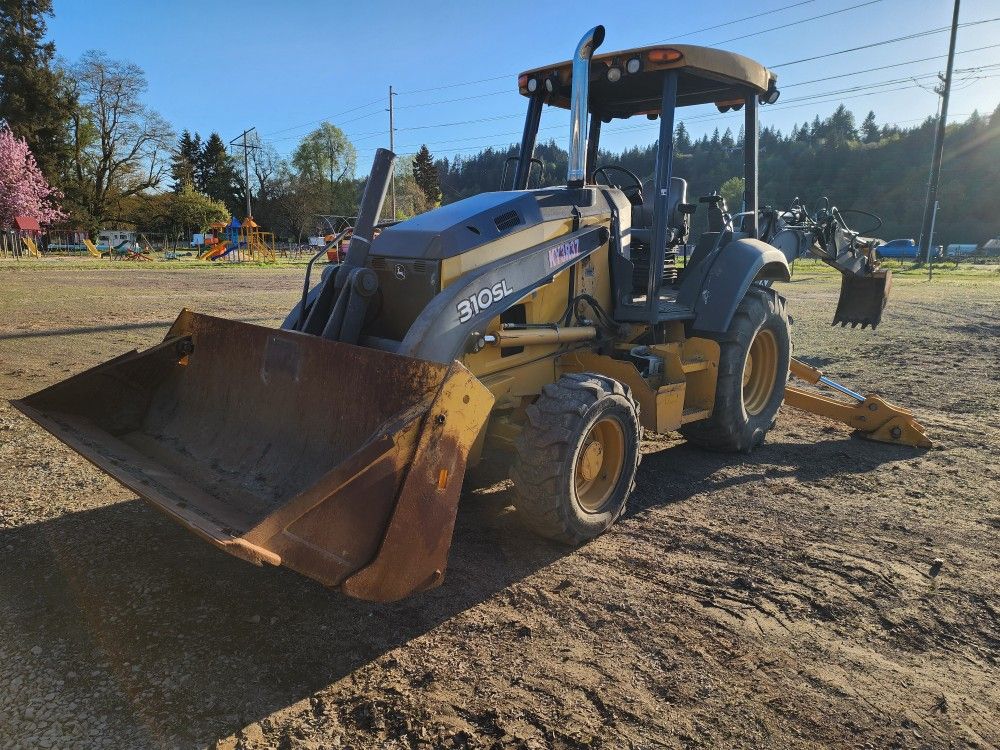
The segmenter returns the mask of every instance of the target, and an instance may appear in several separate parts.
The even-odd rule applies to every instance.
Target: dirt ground
[[[537,539],[521,526],[505,483],[465,492],[445,583],[432,592],[386,607],[352,601],[281,569],[255,568],[211,548],[166,520],[10,408],[5,399],[21,397],[121,352],[156,342],[181,307],[272,325],[297,298],[301,269],[84,269],[65,263],[0,267],[0,657],[0,748],[327,748],[331,747],[650,748],[919,748],[1000,746],[1000,480],[1000,274],[897,279],[884,325],[875,332],[829,327],[837,292],[833,277],[801,269],[786,287],[798,353],[859,390],[874,390],[914,409],[938,445],[927,452],[858,440],[840,426],[785,408],[764,447],[748,457],[696,451],[678,438],[648,442],[628,516],[604,537],[573,551]]]

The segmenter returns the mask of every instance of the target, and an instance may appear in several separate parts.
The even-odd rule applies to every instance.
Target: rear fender
[[[720,334],[727,330],[738,306],[752,283],[756,281],[788,281],[790,277],[789,267],[784,253],[769,244],[756,239],[746,238],[733,240],[723,247],[705,273],[699,290],[694,300],[692,330],[696,334]]]

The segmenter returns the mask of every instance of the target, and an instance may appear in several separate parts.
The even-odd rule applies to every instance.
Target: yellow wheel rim
[[[581,507],[588,513],[602,512],[612,495],[620,477],[624,463],[625,447],[624,431],[616,420],[608,418],[597,421],[587,435],[579,452],[574,473],[574,483],[577,499]]]
[[[778,351],[777,339],[770,330],[762,329],[756,335],[750,346],[744,365],[742,395],[744,409],[751,416],[761,413],[771,398],[777,375]]]

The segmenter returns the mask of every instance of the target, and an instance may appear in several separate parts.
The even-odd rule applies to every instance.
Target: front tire
[[[767,432],[773,427],[784,395],[790,365],[791,345],[788,319],[783,298],[761,286],[751,286],[738,307],[726,333],[716,338],[720,345],[720,357],[714,409],[710,418],[683,426],[680,431],[691,442],[711,450],[729,452],[749,452],[763,443]]]
[[[567,544],[576,545],[602,534],[621,516],[633,487],[639,458],[640,431],[637,405],[628,389],[613,379],[592,373],[566,374],[553,384],[546,385],[537,401],[527,409],[528,422],[517,441],[517,455],[511,471],[517,510],[530,528],[540,535]]]

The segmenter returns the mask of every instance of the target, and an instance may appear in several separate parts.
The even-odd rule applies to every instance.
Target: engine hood
[[[372,242],[372,255],[403,258],[442,259],[459,255],[479,246],[492,242],[505,235],[537,225],[543,221],[542,212],[535,194],[532,190],[483,193],[443,206],[387,228]]]

